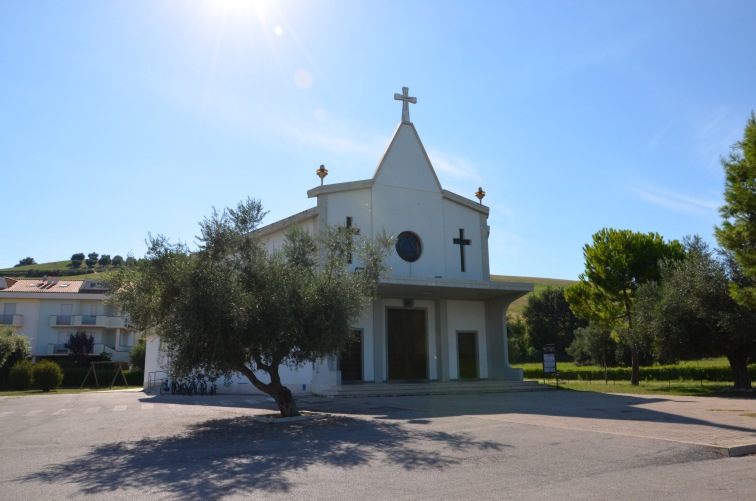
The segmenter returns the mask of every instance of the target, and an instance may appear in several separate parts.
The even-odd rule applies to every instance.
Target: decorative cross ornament
[[[409,107],[408,105],[409,103],[416,104],[418,99],[415,97],[410,97],[408,94],[408,87],[402,87],[402,94],[396,93],[394,95],[394,99],[403,101],[402,110],[402,122],[410,123]]]
[[[465,272],[465,256],[464,247],[471,244],[471,239],[464,239],[464,229],[459,228],[459,238],[454,238],[452,243],[459,245],[460,247],[461,272]]]

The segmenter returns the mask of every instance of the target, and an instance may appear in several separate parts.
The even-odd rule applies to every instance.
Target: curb
[[[756,454],[756,444],[745,444],[731,447],[710,446],[717,450],[724,455],[730,457],[739,457],[751,455]]]
[[[256,416],[250,416],[250,419],[254,422],[268,424],[286,424],[310,421],[322,419],[330,417],[330,414],[324,413],[315,413],[303,411],[301,416],[285,417],[281,417],[277,414],[273,415],[269,414]]]

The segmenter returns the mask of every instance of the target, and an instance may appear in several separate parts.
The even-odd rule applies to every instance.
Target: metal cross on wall
[[[409,108],[408,103],[417,104],[417,97],[410,97],[408,94],[408,87],[402,87],[402,94],[396,93],[394,95],[394,99],[403,101],[402,110],[402,122],[410,122]]]
[[[464,229],[459,228],[459,238],[454,238],[452,243],[459,245],[460,247],[461,271],[464,272],[466,271],[465,266],[465,254],[464,249],[466,245],[471,245],[471,239],[464,239]]]

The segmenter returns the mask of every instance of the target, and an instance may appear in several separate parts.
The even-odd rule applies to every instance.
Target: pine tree
[[[753,111],[746,125],[743,139],[734,144],[729,155],[720,159],[726,176],[724,194],[725,204],[719,209],[723,219],[721,226],[715,228],[715,235],[720,245],[734,254],[736,260],[746,275],[756,279],[756,116]],[[756,309],[756,287],[734,283],[731,286],[731,294],[738,303],[751,309]]]

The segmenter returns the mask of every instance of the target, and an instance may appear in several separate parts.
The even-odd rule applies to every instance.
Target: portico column
[[[436,337],[435,335],[436,343],[437,362],[438,372],[438,380],[442,382],[448,382],[450,378],[449,341],[448,314],[448,301],[442,299],[436,301]]]
[[[519,368],[512,368],[509,362],[507,329],[506,331],[506,316],[507,310],[513,299],[507,298],[496,298],[485,301],[486,341],[487,347],[489,379],[501,381],[523,381],[523,370]]]
[[[386,367],[384,347],[386,343],[386,338],[384,312],[383,303],[380,298],[376,298],[373,302],[373,350],[374,372],[374,382],[381,383],[386,380],[385,371]]]

